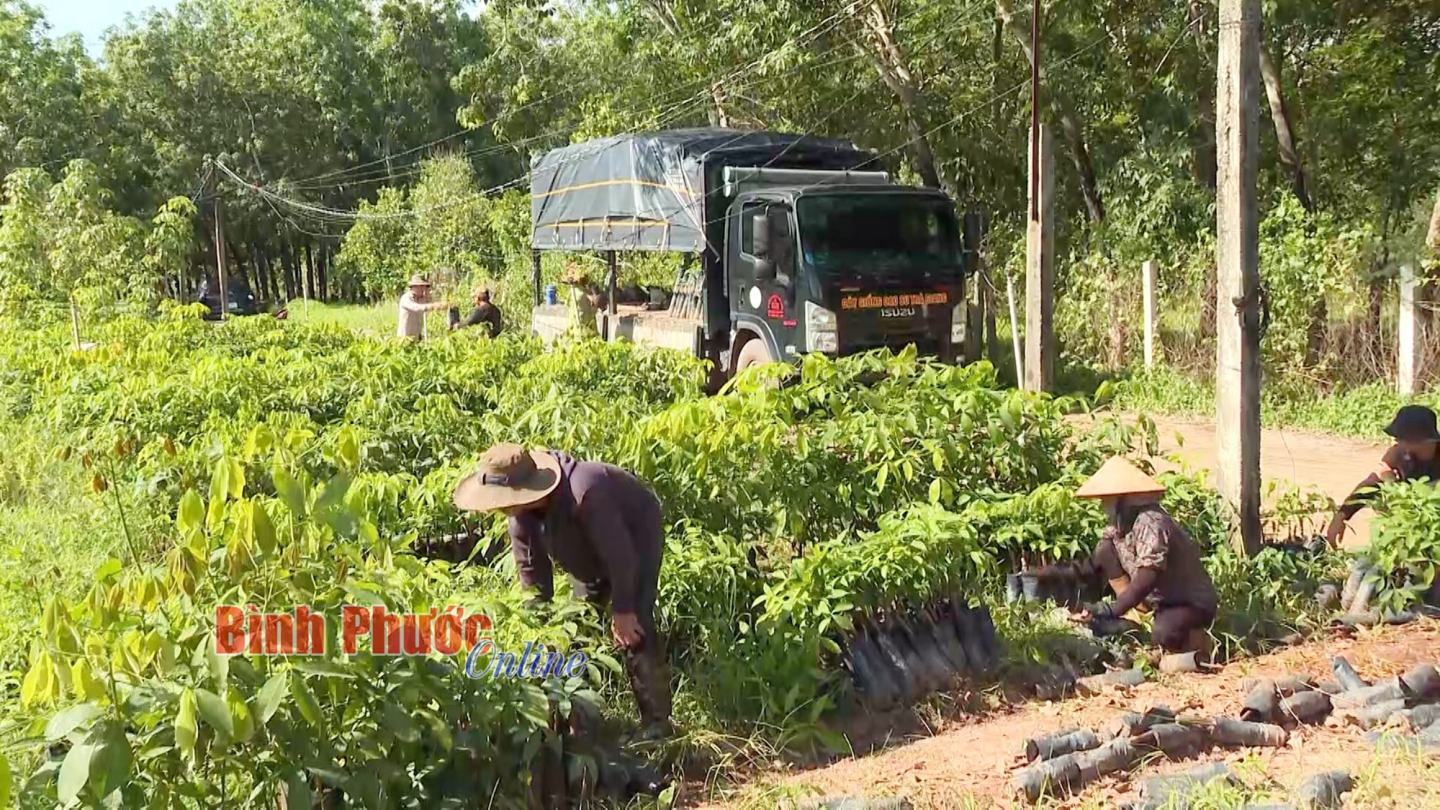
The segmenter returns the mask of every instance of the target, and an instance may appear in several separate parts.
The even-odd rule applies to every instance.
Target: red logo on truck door
[[[780,319],[784,317],[784,304],[781,296],[777,294],[771,294],[767,303],[767,317],[775,319]]]

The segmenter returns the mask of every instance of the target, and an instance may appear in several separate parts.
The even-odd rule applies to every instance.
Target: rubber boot
[[[658,645],[647,640],[640,648],[633,650],[627,649],[625,653],[627,674],[641,717],[641,741],[652,741],[666,738],[674,731],[671,722],[672,698],[669,671]]]

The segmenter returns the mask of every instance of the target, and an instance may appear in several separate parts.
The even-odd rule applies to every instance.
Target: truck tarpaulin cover
[[[809,136],[716,129],[694,129],[610,137],[553,150],[532,162],[532,246],[537,249],[630,250],[701,252],[706,245],[706,229],[724,215],[720,170],[725,165],[781,168],[852,169],[874,162],[874,156],[843,141]]]

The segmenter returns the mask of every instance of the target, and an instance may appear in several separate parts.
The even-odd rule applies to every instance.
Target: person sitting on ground
[[[1401,408],[1393,420],[1385,429],[1385,433],[1395,439],[1395,443],[1385,451],[1376,469],[1360,482],[1337,510],[1327,530],[1326,540],[1333,547],[1338,547],[1349,522],[1374,497],[1374,488],[1383,483],[1428,478],[1432,483],[1440,482],[1440,432],[1437,428],[1437,416],[1435,411],[1423,405],[1408,405]]]
[[[1166,488],[1121,457],[1111,459],[1076,492],[1079,498],[1099,498],[1111,522],[1086,567],[1092,572],[1102,572],[1116,594],[1114,602],[1089,604],[1081,614],[1082,619],[1110,619],[1122,617],[1131,610],[1147,606],[1154,612],[1152,639],[1169,654],[1196,652],[1198,657],[1209,657],[1210,641],[1207,629],[1217,616],[1218,600],[1214,585],[1203,564],[1199,549],[1185,530],[1175,523],[1158,501]]]
[[[475,307],[465,320],[457,324],[456,328],[461,329],[474,326],[485,325],[491,338],[498,337],[503,327],[502,317],[500,309],[491,302],[491,290],[482,287],[476,290],[474,296]]]
[[[397,336],[419,342],[425,334],[425,315],[429,312],[443,310],[448,306],[445,302],[428,302],[430,284],[424,276],[417,274],[409,279],[407,292],[403,294],[399,301]]]

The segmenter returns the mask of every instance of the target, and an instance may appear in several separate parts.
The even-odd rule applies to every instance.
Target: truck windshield
[[[806,262],[821,273],[864,277],[887,275],[893,272],[958,269],[961,263],[954,214],[944,202],[929,198],[911,198],[890,194],[822,195],[799,198],[797,212],[803,254]]]

